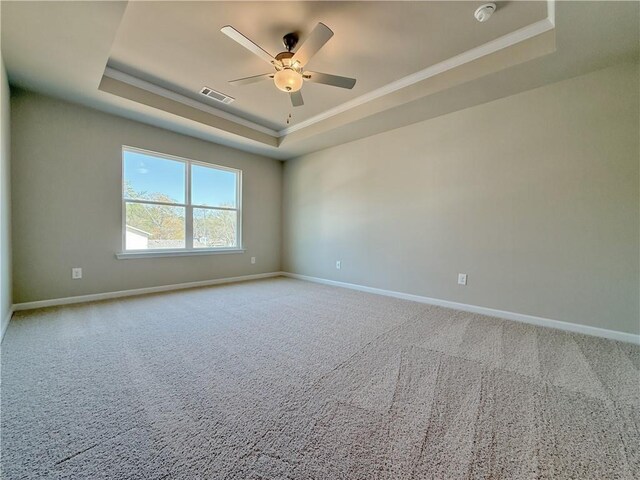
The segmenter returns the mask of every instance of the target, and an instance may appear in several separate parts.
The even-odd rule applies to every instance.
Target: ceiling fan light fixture
[[[303,82],[303,78],[301,74],[295,70],[291,68],[284,68],[276,72],[274,76],[274,82],[277,88],[282,91],[288,93],[295,92],[301,89]]]
[[[300,91],[305,81],[333,86],[346,89],[353,89],[357,79],[322,73],[305,71],[304,69],[308,62],[327,42],[334,34],[324,23],[318,23],[300,47],[296,48],[299,36],[295,33],[289,33],[283,37],[283,42],[287,51],[279,53],[274,57],[230,25],[224,26],[221,32],[271,65],[277,71],[229,81],[230,85],[247,85],[273,78],[276,88],[288,94],[290,100],[293,107],[299,107],[305,104]],[[295,47],[296,51],[292,52]]]

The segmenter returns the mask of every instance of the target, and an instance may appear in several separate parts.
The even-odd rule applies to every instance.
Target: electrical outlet
[[[251,257],[251,264],[255,264],[256,262],[256,257]]]
[[[82,268],[78,267],[74,267],[73,269],[72,267],[72,279],[81,279],[82,277]]]
[[[337,261],[336,262],[336,269],[339,269],[337,270],[341,269],[341,261],[339,260]]]
[[[459,273],[458,276],[458,284],[461,285],[467,285],[467,274],[461,273]]]

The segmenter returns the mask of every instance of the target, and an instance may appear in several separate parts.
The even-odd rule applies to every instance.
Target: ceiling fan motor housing
[[[290,52],[294,49],[298,42],[299,38],[298,34],[294,32],[292,32],[283,36],[283,43],[288,52]]]
[[[278,54],[277,54],[275,58],[281,65],[282,67],[287,68],[292,67],[292,63],[291,60],[294,55],[292,52],[282,52]],[[278,68],[278,65],[276,65],[276,68]],[[297,61],[296,64],[297,66]]]

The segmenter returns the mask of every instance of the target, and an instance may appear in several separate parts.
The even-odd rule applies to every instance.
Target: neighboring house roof
[[[150,240],[148,245],[149,249],[172,248],[184,248],[185,244],[184,240],[175,240],[159,239],[157,240]]]
[[[158,240],[150,239],[148,245],[148,249],[152,249],[185,248],[185,240],[156,239]],[[212,244],[203,243],[197,239],[194,239],[193,244],[194,248],[227,247],[227,245],[220,242]]]
[[[126,225],[126,230],[132,233],[133,233],[146,236],[146,237],[150,237],[151,235],[151,233],[147,232],[137,228],[133,227],[129,225]]]

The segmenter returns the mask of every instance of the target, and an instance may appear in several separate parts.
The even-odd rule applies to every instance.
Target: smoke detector
[[[482,5],[475,10],[474,16],[478,22],[486,22],[496,10],[496,3],[488,3],[483,5]]]

